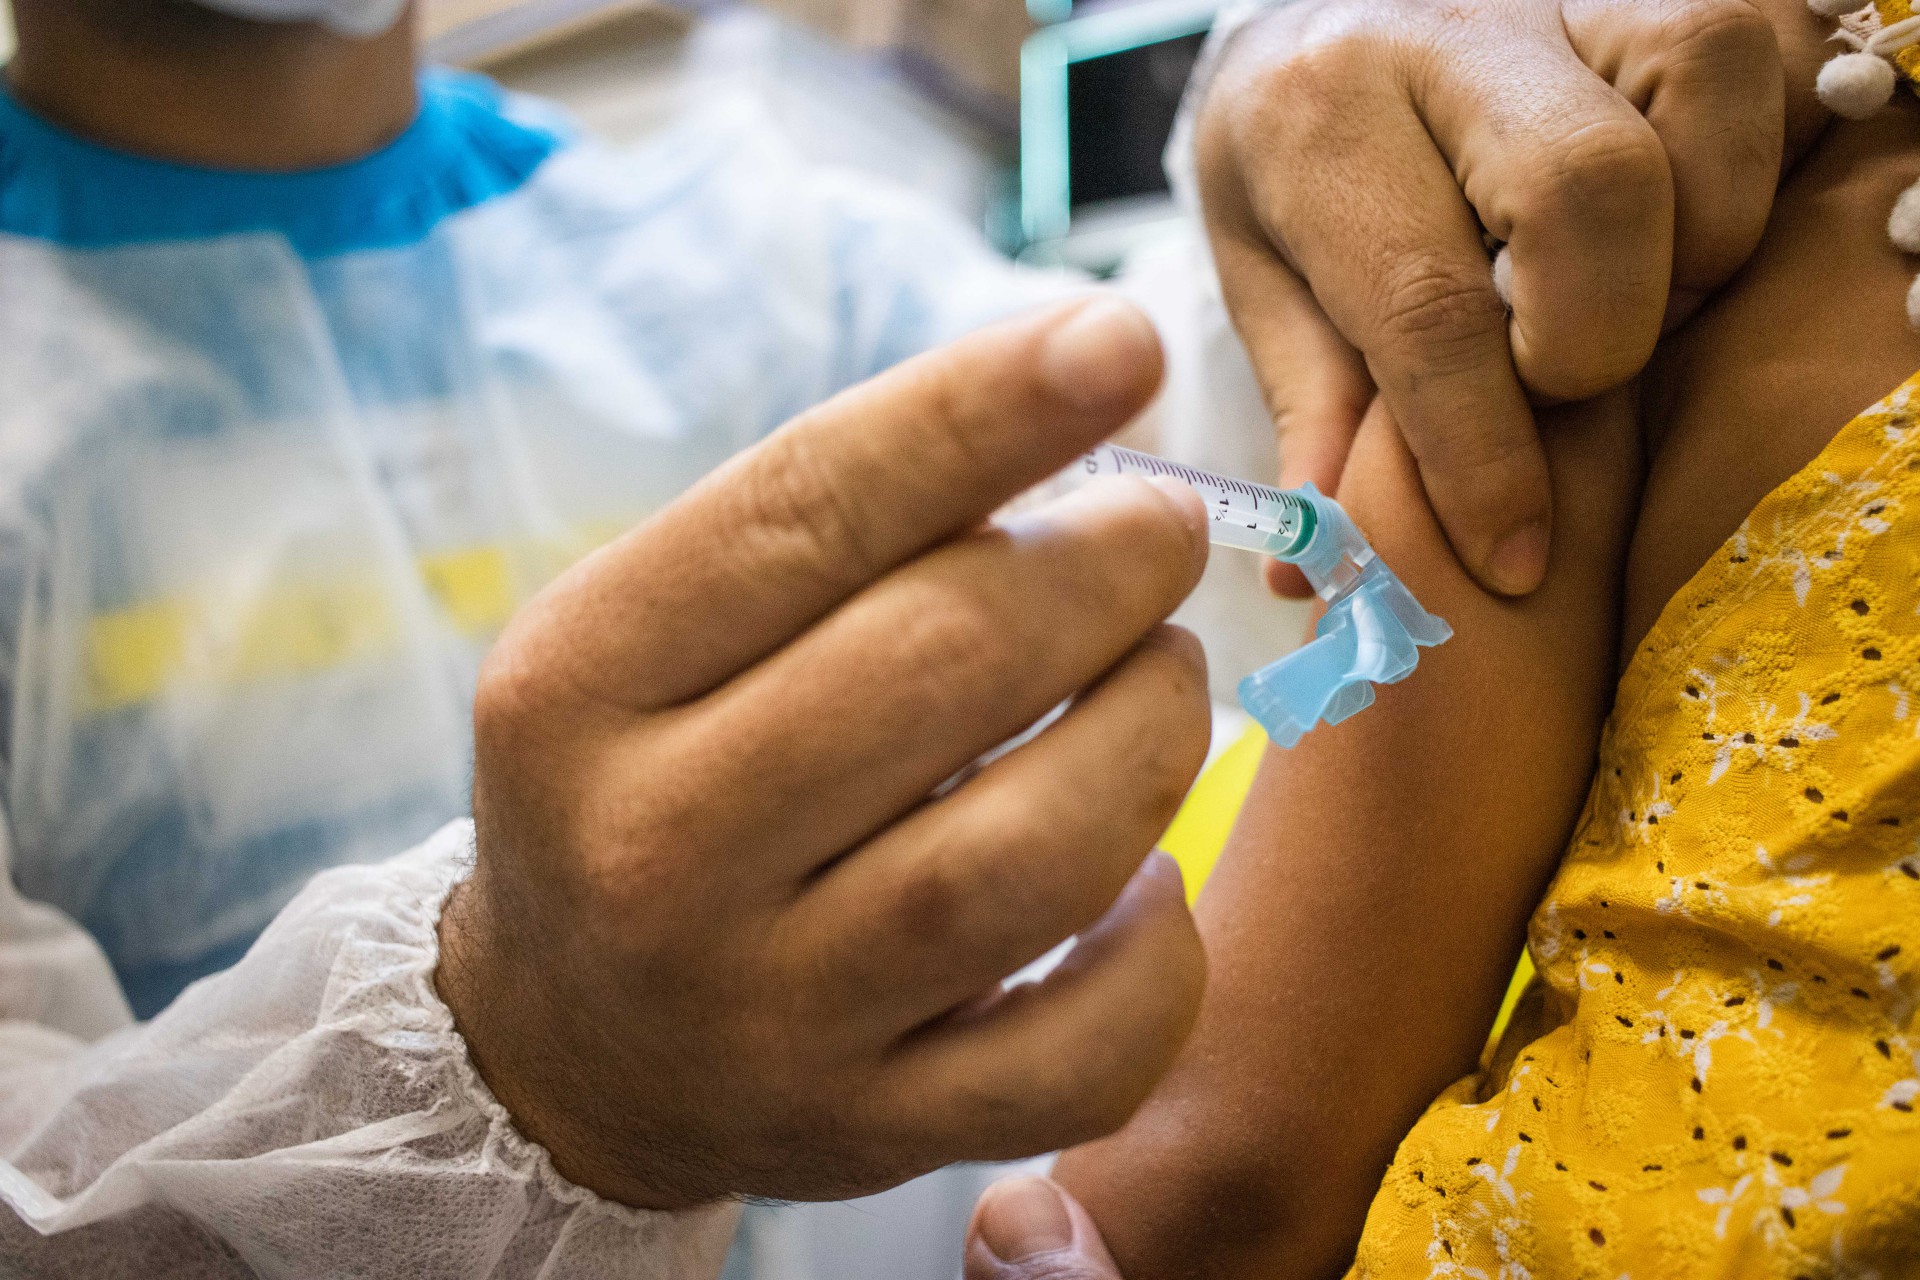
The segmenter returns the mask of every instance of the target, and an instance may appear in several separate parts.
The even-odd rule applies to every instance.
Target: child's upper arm
[[[1343,1264],[1394,1145],[1433,1095],[1472,1066],[1520,948],[1523,923],[1553,867],[1584,793],[1613,672],[1620,567],[1637,490],[1637,435],[1627,395],[1548,414],[1547,439],[1555,475],[1556,539],[1547,585],[1522,602],[1489,597],[1460,570],[1424,500],[1415,464],[1384,411],[1368,415],[1339,494],[1380,553],[1457,635],[1360,717],[1310,734],[1293,752],[1270,751],[1242,819],[1197,909],[1212,966],[1199,1027],[1178,1067],[1126,1131],[1063,1159],[1062,1176],[1102,1223],[1125,1274],[1132,1278],[1320,1275]]]

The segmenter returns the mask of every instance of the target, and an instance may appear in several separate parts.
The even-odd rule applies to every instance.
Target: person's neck
[[[307,25],[246,31],[239,37],[159,48],[146,41],[97,29],[67,0],[16,0],[19,49],[5,70],[10,90],[23,105],[75,133],[119,150],[184,164],[238,170],[297,171],[344,163],[365,156],[403,132],[416,114],[415,47],[410,20],[374,40],[349,40]]]

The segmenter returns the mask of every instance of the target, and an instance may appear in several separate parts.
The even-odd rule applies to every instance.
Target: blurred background
[[[1160,160],[1180,98],[1218,0],[578,0],[419,0],[419,14],[432,60],[485,72],[509,86],[558,100],[591,132],[615,143],[638,142],[686,112],[744,98],[813,160],[856,168],[908,185],[977,225],[1006,254],[1105,274],[1153,260],[1188,264]],[[960,1166],[868,1199],[833,1205],[750,1207],[725,1280],[952,1280],[971,1203],[1004,1168]],[[1254,664],[1214,654],[1223,684]],[[13,46],[7,0],[0,0],[0,60]]]
[[[884,175],[935,196],[984,230],[1007,253],[1106,271],[1168,229],[1170,205],[1159,160],[1181,93],[1218,0],[418,0],[419,20],[435,61],[486,72],[509,86],[557,98],[596,133],[614,142],[639,141],[684,110],[749,95],[813,158]],[[12,48],[8,0],[0,0],[0,59]]]

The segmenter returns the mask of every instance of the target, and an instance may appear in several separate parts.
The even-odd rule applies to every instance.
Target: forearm
[[[1461,571],[1421,495],[1419,478],[1394,426],[1377,408],[1363,427],[1339,494],[1381,553],[1457,634],[1406,683],[1381,690],[1376,707],[1336,728],[1319,728],[1292,752],[1270,751],[1235,833],[1197,909],[1212,968],[1200,1024],[1178,1065],[1131,1124],[1116,1137],[1067,1155],[1060,1176],[1092,1209],[1129,1280],[1193,1276],[1319,1276],[1341,1269],[1393,1148],[1426,1103],[1472,1066],[1519,951],[1525,918],[1544,886],[1582,801],[1612,680],[1621,562],[1633,509],[1638,465],[1630,401],[1625,396],[1548,415],[1547,439],[1555,482],[1556,537],[1548,580],[1537,594],[1516,602],[1487,595]]]

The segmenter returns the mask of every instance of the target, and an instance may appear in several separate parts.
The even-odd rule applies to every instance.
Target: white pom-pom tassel
[[[1915,329],[1920,329],[1920,276],[1917,276],[1907,295],[1906,304],[1907,315],[1910,323]]]
[[[1809,9],[1817,15],[1830,19],[1837,18],[1865,7],[1854,0],[1807,0]]]
[[[1512,293],[1512,268],[1510,246],[1502,245],[1495,257],[1492,268],[1493,285],[1498,296],[1510,312],[1513,306]]]
[[[1920,181],[1903,190],[1892,209],[1888,223],[1888,234],[1893,243],[1905,252],[1920,254]]]
[[[1863,119],[1875,113],[1891,99],[1897,80],[1895,69],[1886,59],[1869,52],[1851,52],[1838,55],[1826,62],[1818,74],[1816,88],[1820,99],[1837,114],[1850,119]]]

